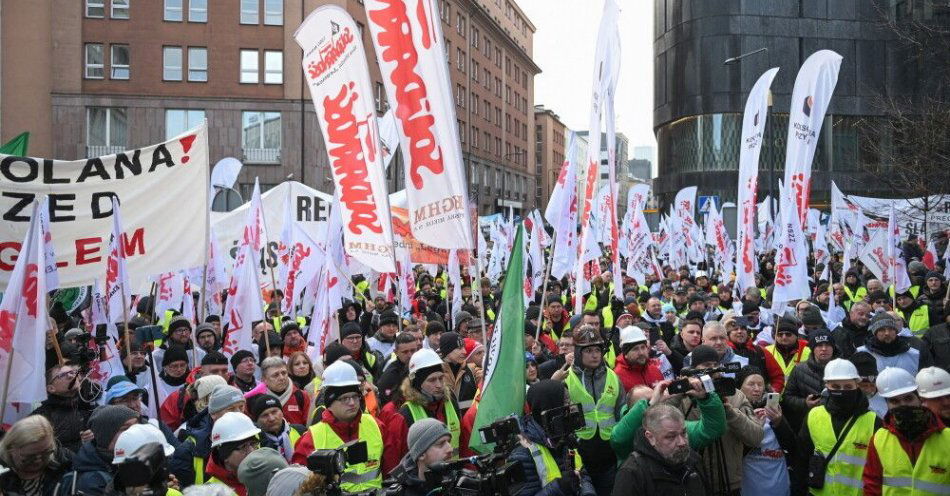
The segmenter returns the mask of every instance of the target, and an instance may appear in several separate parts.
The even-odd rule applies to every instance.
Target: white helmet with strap
[[[245,440],[254,437],[260,433],[260,429],[256,427],[249,417],[242,413],[236,412],[227,412],[214,423],[211,434],[212,448],[219,446],[226,443]]]

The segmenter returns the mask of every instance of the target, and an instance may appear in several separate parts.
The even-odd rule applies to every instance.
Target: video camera
[[[117,490],[123,494],[134,494],[138,496],[164,496],[167,491],[168,470],[166,464],[166,457],[161,443],[146,443],[141,446],[117,465],[117,470],[114,480],[114,484]]]
[[[580,403],[575,403],[570,405],[549,409],[541,412],[541,425],[547,436],[552,440],[558,440],[573,435],[576,431],[585,427],[586,423],[582,407]]]
[[[722,377],[712,378],[712,375],[717,374],[729,373],[733,374],[739,372],[743,366],[738,362],[732,362],[712,368],[685,368],[680,371],[680,375],[686,378],[675,381],[668,386],[667,391],[671,394],[679,394],[687,392],[692,389],[688,377],[696,377],[700,379],[706,392],[715,392],[721,397],[727,397],[735,395],[737,388],[735,380],[730,377]]]
[[[341,495],[340,480],[348,465],[354,465],[367,462],[368,458],[367,442],[358,440],[353,440],[335,449],[324,449],[316,450],[307,457],[307,467],[310,471],[323,476],[327,482],[325,490],[328,495]],[[376,491],[368,491],[364,493],[347,493],[367,496],[376,494]]]

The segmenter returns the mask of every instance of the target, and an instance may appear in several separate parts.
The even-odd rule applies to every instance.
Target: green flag
[[[19,156],[26,156],[29,138],[29,132],[23,132],[5,144],[0,149],[0,154]]]
[[[523,269],[523,227],[519,224],[503,283],[501,308],[493,330],[486,344],[487,348],[485,357],[483,386],[469,445],[473,450],[483,453],[491,452],[492,446],[482,442],[479,430],[502,418],[513,414],[519,416],[523,413],[526,387],[525,372],[524,328],[525,310],[523,291],[524,274]]]

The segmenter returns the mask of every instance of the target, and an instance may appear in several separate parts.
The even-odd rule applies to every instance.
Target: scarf
[[[277,451],[289,462],[293,454],[293,447],[290,442],[290,424],[284,420],[282,431],[278,434],[274,435],[266,431],[262,431],[268,440],[277,447]]]
[[[166,374],[164,368],[159,374],[160,379],[170,386],[176,387],[181,386],[187,381],[188,373],[184,374],[179,378],[172,377]]]
[[[267,389],[270,393],[277,397],[280,401],[282,406],[285,406],[290,399],[292,395],[294,388],[293,383],[290,383],[283,393],[278,393],[273,391],[268,388]]]

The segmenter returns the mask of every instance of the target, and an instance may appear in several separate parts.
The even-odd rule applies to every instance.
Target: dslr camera
[[[717,367],[708,369],[692,368],[685,368],[680,371],[680,375],[685,377],[670,384],[667,390],[670,394],[679,394],[684,393],[690,390],[691,386],[688,378],[693,377],[699,378],[703,384],[706,392],[715,392],[721,397],[727,397],[735,395],[736,391],[736,383],[734,379],[730,377],[711,377],[715,374],[732,373],[738,373],[742,366],[739,362],[731,362]]]
[[[162,445],[158,443],[146,443],[141,446],[117,465],[117,470],[114,480],[115,489],[123,494],[138,496],[164,496],[167,491],[168,470],[166,464],[166,457]]]
[[[541,413],[541,421],[542,427],[551,440],[558,440],[572,435],[578,430],[583,428],[586,424],[582,407],[580,403],[571,404],[546,410]]]

